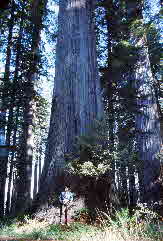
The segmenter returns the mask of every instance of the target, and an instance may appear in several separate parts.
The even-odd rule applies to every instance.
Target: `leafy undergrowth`
[[[149,241],[163,241],[163,232],[161,232],[161,225],[156,222],[157,218],[154,213],[143,209],[136,211],[132,218],[129,214],[128,209],[123,209],[120,211],[116,212],[115,218],[111,219],[107,213],[99,213],[96,223],[92,224],[88,224],[84,222],[79,222],[80,218],[83,217],[83,211],[77,214],[77,221],[69,223],[69,225],[51,224],[45,221],[41,222],[35,219],[26,218],[21,221],[15,220],[8,222],[0,223],[0,237],[11,237],[24,239],[43,240],[51,239],[51,240],[88,241]],[[145,210],[145,214],[143,213]],[[143,217],[143,219],[140,218]]]

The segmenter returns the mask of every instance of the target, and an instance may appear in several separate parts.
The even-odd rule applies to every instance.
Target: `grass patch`
[[[76,222],[70,224],[69,226],[65,225],[53,224],[49,225],[48,223],[44,222],[38,223],[33,220],[32,220],[27,224],[21,225],[18,223],[7,225],[3,225],[0,230],[0,236],[9,237],[31,239],[37,240],[38,239],[42,239],[73,240],[79,240],[81,239],[83,235],[91,235],[96,235],[96,233],[100,230],[99,228],[94,226]]]
[[[40,222],[34,219],[26,218],[22,220],[8,220],[0,223],[0,237],[11,237],[25,239],[44,240],[51,239],[55,240],[76,241],[135,241],[163,241],[163,232],[159,231],[162,224],[160,224],[156,214],[145,208],[140,209],[135,211],[135,214],[132,216],[129,215],[129,209],[123,209],[117,212],[116,213],[114,219],[111,219],[107,213],[99,212],[98,219],[98,224],[90,225],[78,221],[70,223],[69,226],[65,225],[55,224],[51,224],[51,225],[44,221]],[[81,210],[83,211],[77,216],[85,215],[85,211]]]

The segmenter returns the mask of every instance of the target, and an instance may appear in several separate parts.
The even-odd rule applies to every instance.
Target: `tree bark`
[[[136,81],[135,85],[138,92],[138,96],[136,100],[137,110],[137,114],[135,119],[136,133],[137,138],[138,158],[141,162],[143,167],[143,187],[142,193],[143,197],[143,201],[148,201],[153,198],[151,191],[151,188],[153,184],[159,176],[160,170],[160,161],[157,155],[160,151],[161,146],[160,125],[158,110],[157,102],[154,89],[153,83],[153,79],[148,54],[148,50],[145,37],[144,37],[141,44],[144,45],[143,50],[141,51],[135,72],[135,77]]]
[[[130,41],[138,50],[137,59],[132,72],[130,76],[134,83],[134,87],[135,87],[137,91],[137,95],[135,101],[137,112],[135,119],[135,124],[137,144],[137,148],[139,164],[139,177],[141,185],[140,190],[141,201],[145,202],[149,202],[154,199],[155,187],[155,182],[159,176],[160,170],[160,161],[157,155],[160,151],[161,145],[160,126],[159,115],[156,96],[154,89],[154,81],[150,64],[147,42],[145,33],[143,34],[136,34],[133,30],[130,34]],[[128,18],[131,22],[138,19],[141,23],[141,27],[143,27],[142,4],[142,0],[137,1],[139,2],[128,0],[126,6],[128,10]]]
[[[60,190],[64,184],[64,180],[59,179],[60,176],[65,167],[65,155],[75,152],[74,144],[76,144],[76,137],[87,134],[93,124],[94,120],[102,117],[103,110],[101,96],[100,84],[97,67],[96,54],[96,47],[94,27],[93,13],[95,5],[95,0],[65,0],[60,1],[59,20],[59,26],[56,56],[56,72],[51,114],[50,127],[44,167],[40,185],[40,192],[39,197],[42,202],[47,201],[48,194],[52,191]]]

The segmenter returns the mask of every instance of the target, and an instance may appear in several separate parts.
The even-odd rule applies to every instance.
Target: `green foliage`
[[[151,23],[147,25],[147,40],[149,52],[149,54],[151,65],[152,71],[154,75],[154,77],[158,78],[158,76],[157,75],[161,73],[161,67],[162,45],[160,42],[161,36],[159,31],[154,23]]]
[[[118,228],[123,228],[125,232],[128,231],[129,225],[131,225],[133,223],[133,219],[129,214],[129,210],[127,209],[122,209],[121,211],[117,211],[115,215],[115,220],[110,219],[112,220],[110,220],[111,225],[112,225]]]
[[[81,218],[87,219],[90,215],[90,210],[87,208],[82,208],[80,209],[76,211],[75,210],[74,218],[73,216],[74,220],[79,220],[79,222]]]
[[[124,67],[126,72],[132,69],[134,64],[136,63],[138,57],[137,53],[140,48],[137,47],[130,43],[132,42],[124,40],[119,40],[119,41],[113,48],[113,50],[111,58],[112,68],[114,68],[114,71],[124,71]]]
[[[82,236],[86,234],[95,235],[99,229],[99,228],[80,223],[73,223],[69,225],[71,226],[66,227],[62,227],[59,225],[50,225],[50,226],[46,232],[46,236],[42,236],[45,238],[45,237],[49,237],[55,239],[53,238],[60,240],[79,240]]]
[[[78,140],[77,149],[79,149],[78,157],[73,159],[69,158],[70,161],[68,162],[67,167],[69,172],[76,175],[82,176],[86,176],[99,177],[99,176],[104,174],[109,170],[111,169],[111,164],[112,156],[113,154],[109,152],[108,145],[108,138],[107,133],[106,124],[105,120],[101,121],[96,121],[91,129],[91,130],[87,135],[79,137]]]
[[[11,236],[15,234],[14,229],[15,231],[16,225],[16,223],[15,222],[11,222],[10,224],[9,220],[7,223],[3,223],[3,225],[1,222],[0,235],[1,236],[7,236],[11,235]]]
[[[145,26],[143,22],[145,22],[141,19],[135,19],[130,25],[129,27],[131,32],[133,33],[135,37],[139,38],[143,37],[143,36],[146,32]]]
[[[138,205],[136,209],[135,208],[134,213],[132,216],[128,208],[124,208],[119,211],[116,211],[115,216],[114,218],[111,218],[109,214],[104,212],[100,212],[100,217],[104,226],[108,226],[109,225],[120,232],[122,232],[122,237],[123,233],[129,235],[130,237],[134,237],[134,236],[138,238],[142,237],[151,238],[151,240],[161,240],[158,238],[162,237],[161,233],[158,232],[159,226],[159,215],[154,212],[150,210],[144,205]]]
[[[23,216],[18,216],[17,219],[19,222],[24,223],[28,223],[30,219],[30,215],[21,215]]]

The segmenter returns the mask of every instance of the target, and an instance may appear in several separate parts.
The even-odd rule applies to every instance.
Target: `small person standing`
[[[62,219],[63,211],[64,209],[65,217],[65,223],[67,226],[67,221],[68,209],[69,209],[71,204],[73,200],[73,194],[68,187],[65,187],[65,191],[63,193],[62,191],[59,197],[60,207],[60,223],[62,223]]]

